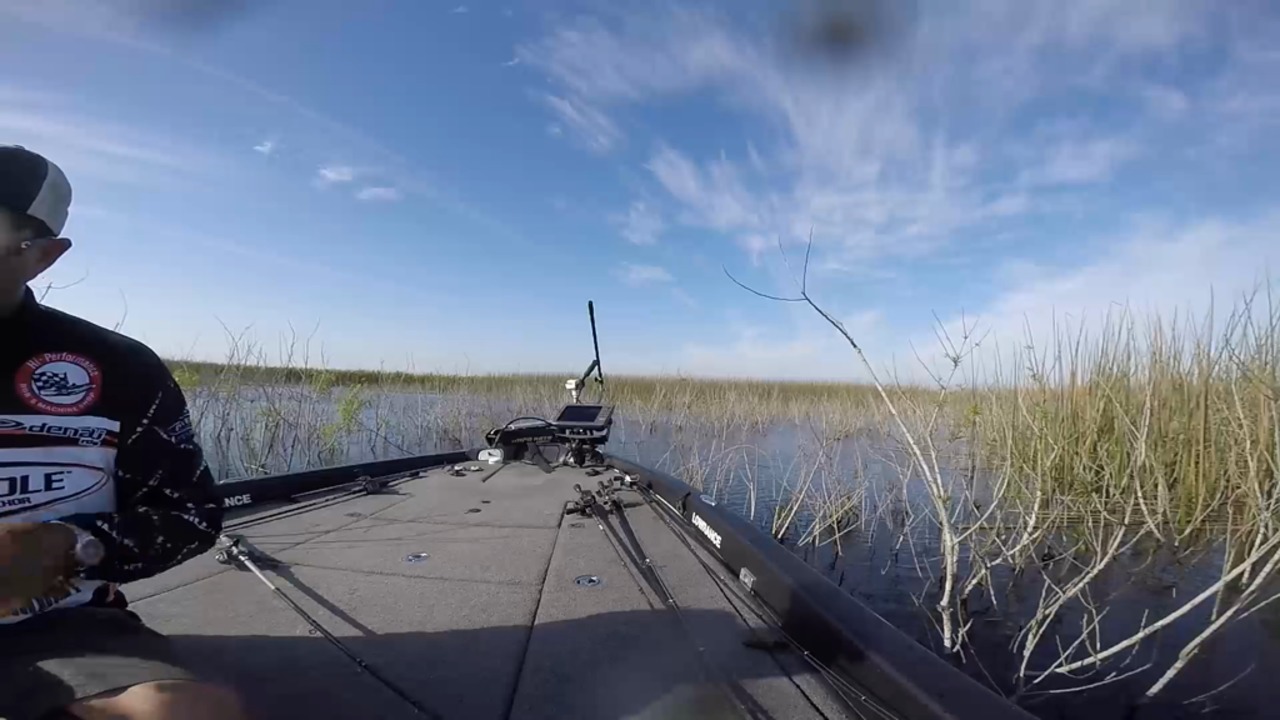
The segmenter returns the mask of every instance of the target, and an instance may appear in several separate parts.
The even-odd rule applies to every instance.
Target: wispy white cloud
[[[774,241],[760,234],[749,234],[738,237],[738,244],[747,254],[752,265],[759,265],[767,252],[776,247]]]
[[[689,293],[682,288],[676,287],[671,289],[672,296],[679,302],[689,308],[694,309],[701,307],[700,303]]]
[[[1204,94],[1203,103],[1207,116],[1205,120],[1211,124],[1219,142],[1239,152],[1250,153],[1253,146],[1266,143],[1275,136],[1276,127],[1280,127],[1280,89],[1275,80],[1280,74],[1280,52],[1276,51],[1275,39],[1280,33],[1280,18],[1250,17],[1240,24],[1240,35],[1229,51],[1229,65],[1233,71],[1224,73],[1216,79]]]
[[[901,257],[975,261],[974,268],[992,268],[1011,247],[1009,228],[1055,226],[1049,217],[1090,207],[1104,184],[1135,179],[1134,194],[1142,187],[1141,174],[1178,159],[1162,144],[1199,122],[1215,127],[1200,142],[1215,142],[1220,118],[1236,129],[1239,149],[1280,125],[1280,94],[1272,88],[1280,63],[1266,32],[1249,28],[1257,43],[1210,36],[1232,22],[1253,26],[1247,13],[1202,1],[1160,0],[1137,7],[1123,0],[980,0],[964,4],[926,4],[909,30],[849,67],[821,66],[788,50],[787,41],[712,10],[665,6],[570,19],[517,50],[517,58],[546,75],[555,97],[569,98],[611,133],[595,150],[622,146],[628,132],[658,134],[644,162],[650,187],[661,193],[670,223],[703,228],[736,243],[754,263],[769,258],[776,244],[800,242],[814,230],[815,267],[864,272]],[[1030,281],[1009,297],[1007,309],[1052,307],[1057,277],[1067,287],[1087,287],[1079,297],[1108,298],[1125,285],[1125,264],[1143,265],[1145,253],[1185,258],[1181,270],[1146,262],[1157,285],[1176,289],[1220,282],[1208,267],[1197,271],[1190,246],[1137,245],[1123,258],[1099,257],[1101,244],[1074,253],[1090,271],[1042,267],[1046,286]],[[688,143],[684,130],[621,122],[635,109],[678,99],[710,103],[747,129],[721,146]],[[700,368],[734,366],[732,355],[760,357],[746,366],[784,371],[790,356],[818,358],[832,349],[822,334],[747,335],[727,354],[724,343],[690,349]],[[1219,72],[1231,82],[1177,82],[1177,57],[1192,62],[1220,42],[1232,49]],[[1209,227],[1194,223],[1164,227],[1166,238]],[[1051,234],[1029,253],[1052,256]],[[911,358],[906,349],[890,338],[888,355]],[[1248,275],[1254,267],[1239,253],[1228,254]],[[1006,314],[996,302],[985,313],[992,318]],[[1099,212],[1095,226],[1118,221]]]
[[[263,155],[270,155],[276,150],[276,142],[268,138],[252,148],[257,152]]]
[[[518,57],[513,57],[512,59],[501,64],[505,67],[513,67],[521,63],[521,59]]]
[[[700,167],[683,154],[666,145],[661,145],[649,160],[647,167],[661,186],[687,209],[686,222],[724,231],[750,230],[759,228],[762,223],[755,197],[744,188],[737,166],[723,157],[709,162],[705,168]]]
[[[524,61],[544,70],[577,97],[603,103],[639,100],[650,96],[705,86],[716,78],[737,73],[751,51],[714,20],[699,12],[673,9],[668,15],[623,14],[620,27],[606,26],[600,19],[588,17],[577,18],[555,29],[546,38],[519,46],[515,54]]]
[[[633,244],[643,246],[656,244],[667,227],[659,211],[648,202],[638,200],[632,202],[626,214],[612,217],[613,222],[619,226],[622,236],[629,242]]]
[[[357,177],[357,171],[353,166],[337,164],[339,165],[326,165],[318,168],[315,180],[318,185],[325,186],[352,182]]]
[[[468,6],[464,5],[459,5],[454,8],[451,12],[455,14],[464,14],[469,12]]]
[[[658,284],[662,284],[674,282],[674,277],[664,268],[660,266],[643,264],[623,263],[619,269],[617,275],[625,284],[635,287]]]
[[[28,3],[17,0],[0,0],[0,15],[52,32],[77,38],[91,38],[116,44],[156,56],[166,63],[176,63],[207,78],[243,92],[257,100],[287,110],[308,121],[331,142],[336,140],[396,165],[408,165],[406,159],[396,151],[356,128],[341,122],[289,96],[266,87],[254,81],[186,55],[178,49],[158,42],[154,32],[148,34],[146,12],[154,3],[137,1],[118,3],[106,3],[95,0],[42,0]]]
[[[1152,112],[1162,119],[1175,119],[1184,115],[1191,106],[1191,101],[1187,94],[1179,88],[1158,83],[1144,83],[1139,90],[1141,96]]]
[[[8,84],[0,84],[0,103],[6,106],[13,105],[27,107],[56,105],[65,100],[63,96],[44,88],[38,89]]]
[[[989,217],[1005,217],[1021,215],[1029,211],[1031,207],[1031,201],[1028,193],[1020,191],[999,195],[982,207],[982,213]]]
[[[1038,209],[1036,189],[1106,182],[1145,154],[1136,130],[1131,137],[1087,136],[1051,138],[1048,149],[1013,158],[1008,148],[1027,137],[1009,137],[1009,119],[1043,93],[1076,92],[1089,81],[1202,39],[1209,5],[1168,0],[1137,10],[1121,0],[1060,3],[1049,0],[983,0],[971,6],[930,6],[909,30],[896,35],[855,66],[827,70],[789,51],[787,42],[755,32],[710,9],[630,10],[569,20],[516,51],[521,61],[544,72],[556,90],[547,106],[595,152],[606,152],[626,141],[617,117],[631,106],[694,93],[743,118],[761,120],[782,132],[766,145],[752,143],[737,152],[712,147],[713,155],[695,155],[666,137],[645,163],[654,181],[680,206],[676,221],[720,232],[750,250],[766,237],[797,243],[813,230],[819,250],[862,261],[933,251],[962,233]],[[1166,118],[1185,110],[1191,99],[1152,82],[1141,97]]]
[[[63,32],[67,32],[149,50],[160,49],[142,39],[140,31],[141,24],[138,15],[132,12],[124,12],[113,4],[100,3],[89,0],[43,0],[33,3],[14,1],[0,2],[0,14],[16,20]]]
[[[794,379],[814,376],[814,361],[824,356],[832,349],[824,339],[817,337],[782,339],[758,330],[752,333],[744,333],[727,346],[715,346],[699,343],[684,347],[679,370],[695,375],[712,376],[762,377]]]
[[[93,0],[45,0],[29,3],[12,0],[0,0],[0,17],[36,26],[45,31],[65,36],[68,44],[87,38],[109,42],[153,55],[166,64],[177,64],[215,83],[219,91],[234,90],[241,96],[285,111],[301,122],[292,131],[298,136],[289,143],[293,149],[341,148],[347,156],[367,158],[382,169],[382,173],[406,192],[429,197],[478,222],[507,236],[515,236],[520,233],[443,188],[433,176],[396,149],[352,125],[339,121],[292,97],[254,81],[187,55],[182,48],[163,44],[145,15],[153,2],[104,3]],[[118,168],[103,171],[133,176],[139,174]],[[174,152],[174,157],[184,157],[184,153]],[[214,162],[223,163],[215,154]]]
[[[676,370],[696,375],[861,381],[868,377],[849,346],[835,330],[806,308],[798,313],[794,330],[780,333],[775,327],[749,322],[731,323],[727,336],[714,342],[698,341],[685,344],[681,349]],[[873,307],[841,312],[827,307],[863,347],[881,349],[886,341],[883,312]],[[873,360],[878,368],[885,365]]]
[[[393,187],[381,187],[372,186],[363,188],[356,193],[356,198],[363,201],[379,201],[383,202],[396,201],[401,199],[402,195],[401,191]]]
[[[1127,311],[1140,325],[1149,319],[1200,318],[1212,308],[1223,314],[1243,295],[1261,284],[1280,263],[1280,247],[1274,240],[1280,232],[1280,215],[1273,212],[1242,221],[1205,219],[1181,227],[1166,220],[1148,219],[1096,243],[1109,249],[1102,254],[1077,265],[1055,266],[1023,261],[1007,261],[1001,272],[1000,290],[992,301],[968,316],[967,322],[988,338],[975,360],[990,369],[998,359],[1011,371],[1010,358],[1028,343],[1042,350],[1051,347],[1057,333],[1085,328],[1096,332],[1105,319]],[[915,339],[925,355],[936,358],[937,345],[930,334]],[[957,338],[963,321],[955,316],[945,318],[944,327]]]
[[[1151,2],[1140,8],[1118,0],[1085,0],[1077,3],[1030,2],[1034,15],[1025,37],[1033,43],[1051,44],[1056,43],[1081,49],[1094,49],[1100,45],[1121,52],[1133,53],[1166,50],[1200,34],[1204,29],[1203,14],[1212,4],[1171,0]],[[1013,0],[1002,0],[995,4],[1003,9],[1020,4]]]
[[[609,128],[593,146],[599,152],[619,143],[623,135],[606,110],[665,96],[706,90],[732,109],[758,115],[786,130],[781,142],[765,158],[760,146],[748,145],[743,163],[723,152],[708,159],[695,159],[668,142],[659,145],[646,164],[656,182],[683,207],[679,221],[721,232],[741,241],[752,236],[783,237],[792,242],[813,228],[820,243],[854,247],[861,253],[900,252],[929,243],[950,231],[986,219],[983,208],[990,200],[973,187],[973,147],[923,125],[916,113],[919,91],[912,78],[885,71],[831,79],[779,54],[778,48],[737,28],[716,14],[678,9],[663,15],[630,14],[613,26],[591,18],[573,21],[539,42],[521,47],[517,54],[530,65],[541,69],[573,99],[575,109],[589,108],[593,126]],[[748,180],[766,166],[780,170],[761,180]]]
[[[1134,157],[1138,151],[1137,145],[1130,140],[1119,138],[1097,138],[1080,141],[1067,141],[1056,144],[1049,149],[1040,165],[1027,168],[1021,175],[1022,182],[1034,185],[1075,185],[1107,182],[1121,165]]]
[[[573,131],[574,137],[588,149],[597,153],[604,153],[613,148],[622,138],[622,134],[612,119],[597,109],[574,99],[547,94],[543,98],[543,102],[559,118],[560,123],[550,127],[549,131],[554,135],[560,135],[563,127],[567,127]]]
[[[43,154],[57,162],[71,178],[92,177],[109,181],[148,185],[208,179],[227,169],[227,163],[216,152],[190,144],[160,131],[121,124],[76,110],[61,98],[55,99],[46,96],[40,104],[17,102],[16,95],[0,109],[0,132],[8,143],[24,145]],[[27,96],[26,100],[35,100],[37,96]]]

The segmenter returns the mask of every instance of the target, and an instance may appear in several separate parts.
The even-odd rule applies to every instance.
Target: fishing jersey
[[[30,290],[15,314],[0,318],[0,522],[62,521],[80,527],[103,542],[106,559],[56,595],[37,599],[15,613],[0,618],[0,624],[13,623],[52,609],[79,605],[118,603],[114,585],[156,575],[211,548],[222,528],[221,505],[215,496],[213,480],[196,441],[185,398],[167,368],[155,353],[136,341],[38,303]]]

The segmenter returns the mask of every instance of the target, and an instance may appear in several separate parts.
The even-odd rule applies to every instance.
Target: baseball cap
[[[42,221],[56,235],[60,235],[65,226],[72,197],[71,185],[61,168],[40,155],[17,145],[0,145],[0,207],[15,212],[22,213]]]

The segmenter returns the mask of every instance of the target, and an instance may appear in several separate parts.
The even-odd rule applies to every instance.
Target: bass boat
[[[227,519],[216,550],[158,576],[123,587],[132,608],[152,627],[168,635],[203,674],[238,689],[255,716],[267,718],[461,718],[471,720],[589,718],[852,718],[920,720],[1028,720],[1030,716],[899,631],[760,529],[679,479],[608,452],[613,407],[581,402],[587,380],[603,385],[597,342],[596,358],[583,376],[566,382],[571,400],[554,419],[520,418],[491,431],[471,450],[376,461],[221,484]]]

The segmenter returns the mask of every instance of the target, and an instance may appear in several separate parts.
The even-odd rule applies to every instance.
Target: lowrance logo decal
[[[242,494],[235,496],[227,497],[224,501],[224,508],[234,508],[248,505],[252,503],[252,496],[249,494]]]
[[[722,539],[719,533],[714,530],[709,524],[698,515],[695,512],[692,516],[692,522],[697,529],[705,535],[708,539],[717,549],[721,548]]]

